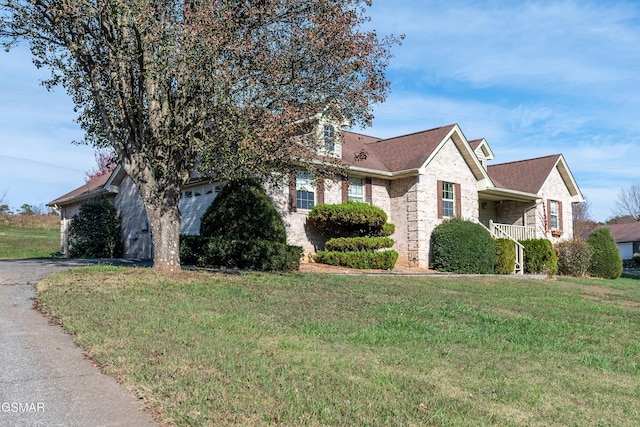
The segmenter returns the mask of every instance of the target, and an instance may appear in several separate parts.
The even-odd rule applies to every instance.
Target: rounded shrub
[[[334,238],[327,241],[324,248],[328,251],[338,251],[342,252],[349,251],[374,251],[378,249],[392,248],[394,244],[394,240],[388,237],[374,237],[370,238],[364,237],[355,237],[351,238]]]
[[[229,181],[204,213],[201,219],[200,235],[207,237],[217,237],[240,240],[264,240],[282,243],[286,243],[286,229],[282,218],[263,188],[258,182],[248,179]]]
[[[558,258],[558,274],[577,277],[582,277],[587,274],[589,267],[592,253],[591,248],[585,241],[575,240],[557,243],[555,248]]]
[[[593,276],[608,279],[617,279],[621,275],[623,266],[621,256],[614,239],[610,232],[607,228],[599,228],[590,235],[587,242],[591,248],[592,252],[591,260],[589,266],[589,273]]]
[[[528,239],[520,241],[524,248],[524,271],[528,274],[541,274],[553,275],[557,273],[558,269],[558,259],[552,244],[548,239]]]
[[[311,224],[324,235],[330,237],[358,237],[381,236],[388,235],[387,233],[393,233],[393,227],[387,225],[387,215],[382,209],[362,202],[350,202],[339,204],[326,204],[314,206],[310,212],[308,219]]]
[[[80,205],[78,213],[73,216],[69,229],[69,256],[77,258],[114,258],[121,257],[123,253],[123,247],[120,227],[121,223],[120,218],[112,202],[104,198],[99,197],[86,200]]]
[[[502,238],[494,240],[496,251],[496,255],[495,274],[511,274],[515,271],[516,255],[516,247],[514,242],[509,239]]]
[[[385,250],[380,252],[362,251],[348,251],[344,252],[330,251],[321,251],[314,255],[314,260],[319,263],[330,265],[359,269],[378,269],[389,270],[393,269],[398,257],[398,253],[394,250]]]
[[[640,253],[634,253],[632,257],[633,264],[636,268],[640,267]]]
[[[432,235],[432,248],[433,258],[432,269],[457,273],[489,274],[494,272],[496,257],[495,245],[488,231],[479,224],[455,218],[444,222],[435,228]]]

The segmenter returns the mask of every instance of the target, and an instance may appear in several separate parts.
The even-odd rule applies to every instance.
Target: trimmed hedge
[[[319,263],[330,265],[361,269],[378,269],[389,270],[393,269],[398,257],[398,253],[394,250],[379,251],[381,252],[361,251],[338,252],[334,251],[320,251],[314,255],[314,260]]]
[[[200,235],[211,237],[224,237],[228,239],[247,240],[265,240],[286,243],[286,229],[282,218],[263,188],[258,182],[248,179],[229,181],[207,209],[201,218]]]
[[[122,256],[124,248],[121,233],[121,221],[116,209],[112,202],[102,197],[85,200],[80,206],[78,213],[73,216],[69,229],[69,255],[74,258],[117,258]]]
[[[588,272],[592,253],[591,247],[584,241],[575,240],[573,241],[569,241],[557,243],[555,248],[558,258],[558,273],[562,275],[581,277],[585,276]]]
[[[232,240],[224,238],[187,235],[181,235],[180,252],[181,261],[186,264],[212,268],[237,268],[243,270],[268,271],[290,271],[299,269],[302,252],[302,248],[298,246],[292,246],[277,242],[272,242],[264,240]]]
[[[539,274],[543,273],[549,275],[553,275],[557,273],[558,269],[558,259],[552,244],[548,239],[528,239],[520,241],[524,248],[524,271],[528,274]]]
[[[382,209],[362,202],[350,202],[339,204],[326,204],[314,206],[310,212],[308,218],[309,222],[325,236],[334,237],[360,237],[381,236],[388,235],[389,231],[393,232],[392,226],[387,225],[387,215]]]
[[[346,237],[342,238],[334,238],[327,241],[324,248],[328,251],[336,251],[340,252],[351,251],[373,251],[377,249],[392,248],[394,244],[394,240],[388,237],[355,237],[351,238]]]
[[[493,240],[496,248],[496,255],[495,274],[511,274],[515,271],[516,255],[516,245],[512,240],[503,238]]]
[[[482,225],[461,219],[455,218],[442,223],[435,228],[432,235],[433,269],[456,273],[489,274],[494,272],[496,260],[496,251],[494,242],[489,233]]]
[[[623,268],[621,256],[614,239],[609,230],[603,227],[596,230],[590,235],[587,241],[592,250],[592,254],[588,272],[593,276],[608,279],[616,279],[620,277]]]

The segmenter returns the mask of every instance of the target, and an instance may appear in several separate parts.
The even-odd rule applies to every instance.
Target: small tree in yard
[[[592,252],[589,268],[589,272],[592,276],[610,279],[617,279],[621,275],[623,268],[621,256],[614,239],[610,232],[607,228],[599,228],[590,235],[587,242],[591,248]]]
[[[185,1],[116,0],[106,1],[76,0],[0,0],[0,41],[8,49],[23,39],[29,42],[36,66],[50,68],[53,76],[45,84],[49,89],[62,84],[73,100],[88,143],[99,149],[110,147],[142,196],[153,238],[155,270],[179,271],[180,194],[198,163],[203,173],[218,181],[249,176],[267,179],[275,171],[285,174],[298,168],[318,169],[314,152],[323,142],[311,129],[312,119],[320,118],[360,126],[371,125],[373,104],[384,101],[390,86],[384,74],[395,38],[379,40],[375,32],[363,30],[369,0],[274,0],[254,1],[217,0]]]
[[[94,198],[83,202],[78,212],[73,218],[69,227],[69,236],[70,256],[80,258],[116,258],[122,256],[123,248],[120,227],[120,218],[112,202],[103,198]]]

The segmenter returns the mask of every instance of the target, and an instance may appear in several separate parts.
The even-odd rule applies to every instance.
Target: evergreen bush
[[[221,237],[240,240],[264,240],[282,243],[286,243],[286,229],[282,218],[263,188],[258,182],[248,179],[229,181],[207,209],[201,218],[200,235],[208,237]]]
[[[496,255],[495,274],[511,274],[515,271],[516,255],[516,244],[510,239],[501,238],[494,240],[496,251]]]
[[[351,238],[334,238],[327,241],[324,248],[328,251],[338,251],[342,252],[349,251],[374,251],[378,249],[390,248],[393,247],[394,243],[393,239],[386,237],[355,237]]]
[[[390,231],[393,233],[393,229],[389,230],[391,226],[387,225],[387,215],[382,209],[362,202],[350,202],[339,204],[326,204],[314,206],[309,213],[309,222],[324,235],[330,237],[360,237],[383,236]]]
[[[268,271],[289,271],[299,269],[302,252],[302,247],[288,245],[278,242],[272,242],[264,240],[234,240],[223,237],[190,236],[182,235],[180,249],[181,262],[187,264],[210,268],[237,268],[243,270]]]
[[[493,273],[496,260],[496,252],[495,245],[488,231],[479,224],[455,218],[442,223],[435,228],[432,235],[432,246],[433,260],[432,267],[437,270],[458,273],[465,273],[488,274]]]
[[[73,216],[69,229],[69,256],[76,258],[117,258],[123,255],[123,246],[121,232],[121,221],[115,207],[111,201],[101,197],[85,200],[80,206],[78,213]]]
[[[309,214],[309,222],[325,236],[329,238],[325,245],[326,251],[319,252],[313,257],[316,262],[331,265],[362,269],[393,269],[399,254],[393,250],[378,251],[393,247],[395,241],[387,236],[394,234],[395,226],[387,222],[387,214],[381,209],[363,202],[349,202],[341,204],[315,206]]]
[[[552,244],[548,239],[528,239],[520,241],[524,248],[524,271],[528,274],[542,274],[553,275],[557,273],[558,269],[558,259]]]
[[[558,258],[558,274],[576,277],[582,277],[586,275],[589,269],[592,251],[590,246],[584,241],[575,240],[571,241],[567,241],[556,244],[555,248]]]
[[[590,235],[587,241],[592,250],[592,254],[588,272],[593,276],[608,279],[617,279],[622,274],[622,261],[621,256],[614,239],[609,230],[603,227],[596,230]]]
[[[398,257],[398,253],[394,250],[385,250],[380,252],[362,251],[348,251],[344,252],[328,251],[320,251],[314,255],[314,260],[319,263],[330,265],[361,269],[380,269],[389,270],[393,269]]]
[[[182,263],[211,268],[236,268],[246,270],[269,271],[288,271],[299,269],[302,247],[286,245],[286,230],[283,220],[263,188],[258,182],[248,179],[229,181],[201,217],[200,236],[181,236],[180,255]]]
[[[640,267],[640,253],[634,253],[632,257],[632,260],[635,268]]]

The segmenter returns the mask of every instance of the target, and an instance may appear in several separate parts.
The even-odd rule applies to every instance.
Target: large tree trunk
[[[131,177],[138,189],[147,213],[152,238],[153,252],[153,268],[160,272],[177,272],[181,270],[179,252],[179,245],[181,218],[179,207],[182,187],[189,177],[189,173],[184,171],[177,171],[173,174],[164,176],[158,180],[148,168],[133,167]],[[147,173],[134,173],[139,170],[143,170]],[[188,162],[182,162],[188,166]]]
[[[147,214],[151,228],[153,248],[153,266],[156,271],[173,273],[181,270],[179,252],[180,221],[181,221],[178,205],[172,206],[150,206],[147,202]]]

